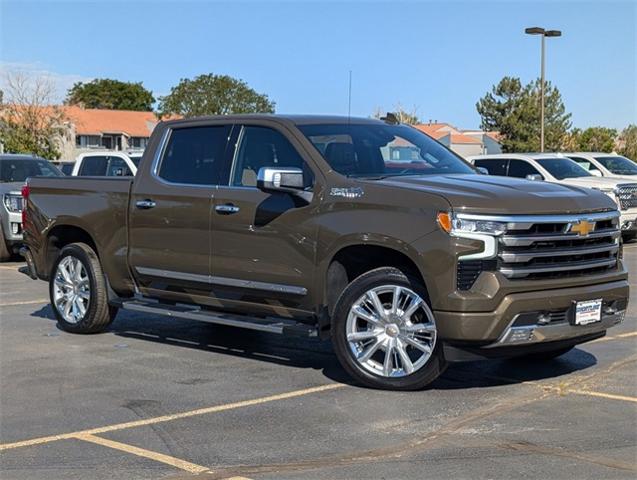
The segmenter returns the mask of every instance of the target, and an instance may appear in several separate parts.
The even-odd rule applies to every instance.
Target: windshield
[[[476,174],[476,171],[460,158],[426,135],[416,129],[402,125],[366,124],[319,124],[317,125],[300,125],[299,129],[308,138],[334,170],[349,177],[375,177],[382,178],[390,176],[453,174]]]
[[[567,178],[573,178],[591,176],[591,174],[573,160],[562,158],[546,158],[542,159],[537,159],[537,162],[544,168],[554,177],[559,180]]]
[[[63,176],[63,174],[54,166],[45,160],[33,159],[9,159],[5,158],[0,160],[0,182],[24,182],[27,178],[35,176]]]
[[[621,156],[608,156],[606,157],[596,157],[597,160],[607,169],[614,174],[623,175],[637,175],[637,164],[631,160],[625,157]]]

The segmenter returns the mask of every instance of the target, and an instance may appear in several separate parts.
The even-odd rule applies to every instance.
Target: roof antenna
[[[352,85],[352,70],[349,70],[349,78],[348,97],[348,123],[351,116],[351,105]]]

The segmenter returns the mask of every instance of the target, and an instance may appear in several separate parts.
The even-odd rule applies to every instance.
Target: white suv
[[[135,176],[137,169],[135,164],[128,155],[119,151],[109,151],[104,150],[92,152],[84,153],[77,156],[71,175],[74,176]]]
[[[563,153],[562,155],[573,160],[594,175],[605,177],[621,178],[622,179],[637,182],[637,163],[625,157],[616,154],[597,152],[574,152],[572,153]]]
[[[537,181],[545,181],[577,187],[586,187],[602,191],[608,195],[616,202],[621,213],[620,222],[624,239],[629,240],[637,237],[637,176],[633,183],[627,182],[625,178],[605,177],[592,174],[577,163],[561,154],[545,154],[530,153],[528,154],[500,154],[473,156],[466,158],[475,166],[486,170],[491,175],[514,177]]]

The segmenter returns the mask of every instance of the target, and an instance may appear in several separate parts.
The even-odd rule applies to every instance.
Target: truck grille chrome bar
[[[616,187],[616,195],[619,201],[621,209],[624,210],[631,208],[637,207],[637,184],[621,184]]]
[[[506,217],[507,227],[505,234],[498,239],[497,270],[505,276],[511,279],[556,278],[568,276],[594,274],[616,267],[619,250],[620,229],[619,224],[619,211],[610,212],[556,216],[522,216],[518,219],[511,217]]]

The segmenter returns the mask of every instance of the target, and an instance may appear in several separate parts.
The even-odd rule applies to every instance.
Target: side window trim
[[[225,185],[209,184],[197,184],[174,182],[163,178],[159,174],[166,150],[174,130],[173,128],[166,128],[162,136],[151,165],[151,177],[155,180],[161,183],[172,186],[202,188],[213,189],[219,186],[223,186]],[[230,141],[232,134],[236,125],[230,122],[225,123],[201,125],[202,127],[223,126],[229,127],[229,132],[224,149],[224,160],[227,154]],[[191,127],[182,127],[186,129]]]
[[[236,167],[238,159],[238,155],[240,150],[241,144],[243,140],[245,131],[245,124],[239,125],[234,125],[239,127],[239,132],[235,142],[233,146],[233,151],[230,170],[227,184],[226,186],[233,188],[245,188],[256,189],[256,187],[246,186],[240,186],[234,185],[233,179],[236,171]]]

